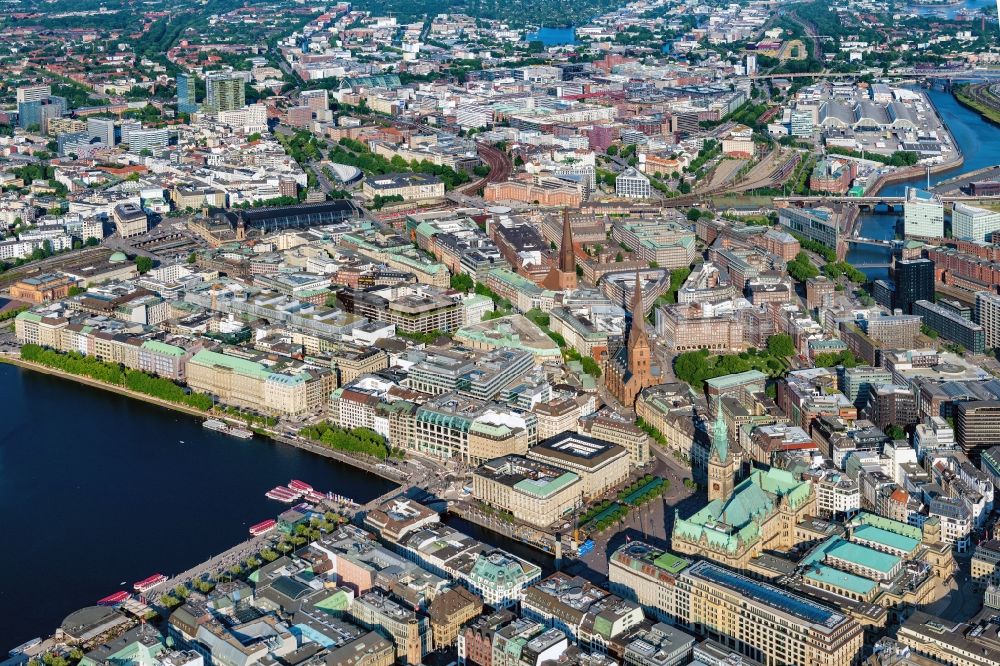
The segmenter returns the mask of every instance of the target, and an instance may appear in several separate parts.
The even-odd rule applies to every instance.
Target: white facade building
[[[954,205],[952,217],[953,237],[960,240],[964,240],[982,242],[988,240],[990,235],[995,231],[1000,230],[1000,212],[989,210],[968,205],[957,201]]]
[[[944,206],[940,199],[932,193],[916,188],[907,188],[904,206],[904,233],[907,237],[911,236],[928,237],[936,238],[944,236]]]
[[[615,178],[616,192],[617,196],[628,198],[651,198],[651,188],[650,181],[635,168],[629,167]]]

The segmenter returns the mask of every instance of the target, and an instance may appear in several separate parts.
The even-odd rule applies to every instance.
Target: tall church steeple
[[[576,269],[576,262],[571,227],[569,222],[568,211],[564,209],[563,214],[561,246],[559,250],[558,264],[551,269],[543,281],[542,286],[553,291],[562,291],[576,289],[578,285]]]
[[[631,314],[631,322],[628,329],[628,337],[624,347],[620,347],[607,363],[605,382],[609,393],[628,409],[633,408],[640,391],[657,383],[660,373],[653,363],[653,354],[652,347],[646,327],[641,274],[637,270],[630,308]]]
[[[643,305],[643,296],[641,276],[637,270],[631,309],[632,318],[628,342],[628,366],[630,374],[634,376],[648,377],[650,373],[651,351],[648,335],[645,326],[645,309]]]
[[[565,273],[575,273],[576,268],[572,232],[568,214],[568,210],[564,209],[563,214],[561,243],[559,261],[559,270]]]

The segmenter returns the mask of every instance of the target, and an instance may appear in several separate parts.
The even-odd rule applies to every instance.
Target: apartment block
[[[962,202],[955,202],[952,213],[952,233],[954,239],[980,242],[989,241],[993,233],[1000,229],[1000,212],[981,208],[969,205]]]
[[[981,326],[984,332],[984,343],[986,348],[995,349],[1000,347],[1000,296],[993,292],[981,291],[976,293],[974,321]]]
[[[397,663],[412,665],[422,664],[425,656],[434,650],[432,626],[428,617],[401,604],[380,592],[372,591],[357,597],[351,605],[350,613],[352,618],[366,628],[382,633],[395,644]]]
[[[283,372],[279,372],[253,359],[207,350],[201,350],[187,361],[187,381],[192,390],[212,395],[224,404],[288,416],[314,412],[324,405],[335,386],[335,376],[329,369],[291,365]]]

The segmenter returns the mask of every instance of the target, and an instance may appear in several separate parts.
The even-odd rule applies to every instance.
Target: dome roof
[[[125,263],[128,259],[127,255],[123,252],[119,251],[115,251],[109,258],[110,263]]]

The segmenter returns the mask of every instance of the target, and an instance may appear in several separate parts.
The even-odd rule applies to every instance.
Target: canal
[[[932,185],[961,173],[973,171],[1000,163],[1000,128],[987,122],[978,114],[961,105],[950,92],[934,89],[927,92],[964,156],[964,163],[955,170],[931,175],[930,181]],[[872,214],[862,215],[861,236],[876,239],[893,239],[895,232],[895,223],[903,214],[898,208],[894,214],[883,209]],[[868,246],[852,246],[846,259],[853,264],[860,264],[888,262],[889,252],[880,248]],[[926,187],[926,177],[919,177],[911,180],[893,184],[883,189],[880,193],[887,196],[902,196],[907,186]],[[871,279],[887,278],[888,270],[883,268],[863,269]]]
[[[0,654],[35,636],[49,635],[70,612],[89,604],[153,573],[177,574],[248,538],[247,527],[281,512],[286,506],[264,497],[266,490],[297,477],[322,491],[334,491],[364,503],[393,488],[393,483],[339,462],[259,438],[242,440],[205,430],[197,418],[48,375],[0,363],[0,393],[4,400],[4,417],[0,425],[0,522],[5,532],[0,560]]]
[[[444,522],[455,529],[471,536],[487,545],[505,550],[528,561],[533,562],[541,568],[543,577],[555,572],[555,564],[553,556],[532,547],[524,543],[493,531],[453,514],[448,514],[443,517]]]

